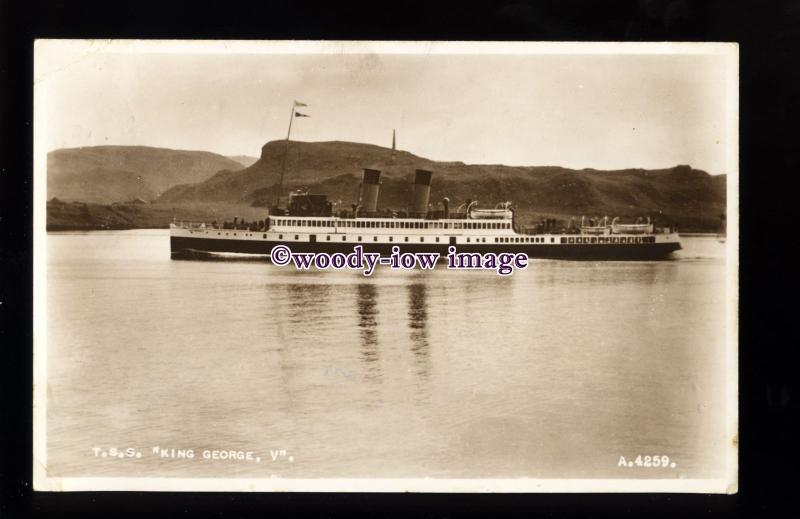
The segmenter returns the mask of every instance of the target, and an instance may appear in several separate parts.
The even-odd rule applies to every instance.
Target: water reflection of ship
[[[364,361],[367,368],[366,379],[380,379],[381,375],[380,364],[380,346],[377,333],[379,312],[377,308],[378,289],[374,284],[364,283],[357,286],[357,309],[359,334],[361,341],[360,359]],[[407,286],[407,308],[410,348],[414,361],[414,372],[422,378],[427,378],[430,372],[428,328],[427,286],[420,283],[414,283]]]
[[[377,334],[377,289],[373,284],[365,283],[357,286],[357,303],[358,325],[359,333],[361,340],[361,348],[360,357],[367,365],[366,379],[380,379],[379,352]]]
[[[427,288],[425,284],[420,283],[412,284],[407,287],[409,308],[408,313],[411,344],[411,350],[414,355],[417,366],[417,372],[420,376],[427,377],[430,371],[428,334],[427,323],[428,319],[427,302]]]

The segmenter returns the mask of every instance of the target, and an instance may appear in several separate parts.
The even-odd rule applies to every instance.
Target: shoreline
[[[160,203],[140,204],[126,203],[102,204],[78,202],[48,201],[46,211],[46,231],[130,230],[135,229],[168,229],[171,222],[177,220],[200,222],[225,221],[231,220],[235,217],[251,222],[262,220],[267,216],[265,207],[241,204],[213,203],[203,203],[199,202],[174,204]],[[695,214],[683,215],[662,215],[658,218],[674,223],[687,235],[697,233],[702,234],[717,235],[719,231],[719,222],[716,218]],[[517,221],[521,228],[532,226],[543,219],[556,219],[565,227],[568,221],[580,221],[579,211],[572,213],[550,210],[533,210],[525,208],[518,210]],[[596,210],[586,210],[591,214],[606,214],[614,211]]]
[[[140,226],[118,227],[102,227],[98,226],[94,227],[78,226],[46,225],[46,233],[50,234],[63,233],[74,233],[93,232],[114,231],[147,230],[151,231],[158,230],[169,230],[169,226]],[[712,232],[679,232],[678,233],[680,237],[704,238],[717,238],[721,234]]]

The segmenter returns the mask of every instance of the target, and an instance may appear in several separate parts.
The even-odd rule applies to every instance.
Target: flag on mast
[[[309,115],[303,114],[299,112],[295,112],[295,117],[310,117]]]
[[[393,129],[392,148],[392,158],[394,159],[396,156],[396,131],[397,130]]]
[[[297,107],[307,107],[308,105],[304,103],[300,102],[296,100],[294,100],[294,106]]]

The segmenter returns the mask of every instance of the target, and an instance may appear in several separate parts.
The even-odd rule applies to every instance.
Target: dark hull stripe
[[[234,253],[268,255],[273,247],[280,244],[288,246],[292,252],[352,253],[355,245],[362,245],[365,252],[377,252],[384,256],[389,256],[393,245],[399,246],[401,253],[410,252],[437,252],[444,256],[448,253],[448,244],[386,243],[354,242],[295,242],[259,240],[231,240],[181,237],[171,237],[171,250],[173,258],[196,258],[204,253]],[[668,259],[671,253],[681,248],[680,243],[670,243],[620,244],[584,244],[576,245],[504,243],[500,244],[458,244],[457,252],[474,253],[525,253],[531,258],[567,259],[586,260],[645,260]]]

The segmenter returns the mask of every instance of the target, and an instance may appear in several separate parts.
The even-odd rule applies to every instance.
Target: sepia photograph
[[[732,494],[738,491],[739,48],[735,43],[701,43],[78,40],[43,39],[34,46],[34,489],[50,491],[462,492],[670,492]]]

